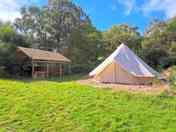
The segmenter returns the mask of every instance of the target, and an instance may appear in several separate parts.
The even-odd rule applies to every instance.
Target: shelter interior
[[[18,48],[17,51],[16,55],[17,59],[17,64],[19,65],[20,69],[19,68],[21,76],[31,77],[35,79],[36,78],[40,78],[57,77],[62,77],[64,73],[69,73],[70,71],[70,66],[69,64],[70,60],[60,54],[58,55],[61,55],[61,58],[56,58],[53,60],[52,58],[55,57],[56,53],[49,52],[47,51],[37,50],[28,48]],[[35,59],[34,52],[37,52],[38,54],[37,59]],[[38,57],[41,56],[44,54],[48,56],[46,58]],[[47,58],[49,55],[51,58],[52,59],[49,59]],[[28,51],[32,51],[30,55],[28,52]],[[68,70],[64,72],[64,69]],[[50,53],[47,55],[45,54],[48,53],[46,52]]]

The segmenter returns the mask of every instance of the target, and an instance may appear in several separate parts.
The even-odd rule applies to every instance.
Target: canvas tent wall
[[[154,70],[149,66],[141,59],[130,50],[126,45],[122,44],[110,55],[110,56],[89,74],[89,75],[94,77],[94,79],[101,82],[114,83],[134,84],[143,84],[150,83],[156,76],[157,72]]]

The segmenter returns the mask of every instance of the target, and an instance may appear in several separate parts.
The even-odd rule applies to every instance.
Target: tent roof
[[[88,74],[91,76],[97,75],[103,71],[108,65],[114,61],[114,62],[118,64],[126,71],[134,76],[139,77],[155,77],[158,73],[149,66],[133,52],[124,44],[122,43],[109,57],[96,68],[91,72]]]
[[[16,50],[21,51],[25,54],[30,58],[33,60],[38,60],[47,61],[51,61],[66,62],[71,62],[70,60],[59,53],[56,53],[48,51],[41,50],[37,49],[27,48],[22,47],[18,47],[18,49]]]

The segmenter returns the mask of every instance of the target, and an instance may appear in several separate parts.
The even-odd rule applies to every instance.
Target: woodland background
[[[79,7],[69,0],[49,0],[48,5],[41,7],[34,6],[24,7],[21,8],[21,13],[22,17],[16,19],[14,23],[6,22],[0,22],[0,76],[3,77],[16,74],[20,71],[16,65],[16,59],[15,55],[17,46],[29,47],[34,48],[56,52],[60,52],[67,57],[72,60],[72,73],[87,73],[100,63],[122,43],[124,43],[130,47],[136,54],[144,59],[144,61],[157,70],[160,71],[176,64],[176,17],[166,21],[157,20],[157,19],[151,21],[150,25],[146,28],[144,33],[142,34],[139,32],[138,27],[126,24],[114,25],[109,29],[105,31],[101,31],[97,30],[91,22],[91,20],[87,14]]]

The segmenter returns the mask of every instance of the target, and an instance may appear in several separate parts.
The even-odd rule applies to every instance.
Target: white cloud
[[[113,10],[111,11],[116,11],[117,9],[117,4],[112,4],[111,9]]]
[[[0,9],[0,20],[4,22],[11,21],[12,22],[17,18],[21,16],[19,12],[15,11],[17,12],[9,12],[3,11],[3,13]]]
[[[118,0],[119,3],[124,6],[125,11],[125,15],[129,15],[134,8],[135,8],[136,4],[136,0]]]
[[[17,17],[20,17],[20,12],[19,14],[20,4],[21,6],[20,2],[19,4],[20,0],[0,0],[0,19],[3,21],[15,21],[13,20]]]
[[[0,20],[5,21],[3,22],[9,21],[13,22],[15,19],[16,18],[21,16],[20,13],[20,9],[22,6],[31,4],[36,2],[39,0],[0,0]]]
[[[168,19],[169,18],[176,16],[176,0],[150,0],[142,6],[142,10],[144,14],[150,14],[151,12],[162,11]]]

